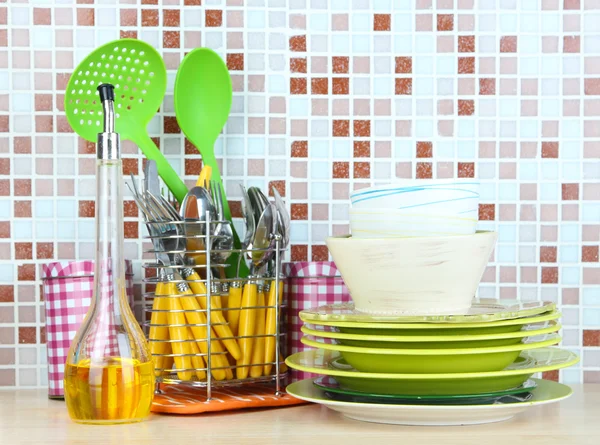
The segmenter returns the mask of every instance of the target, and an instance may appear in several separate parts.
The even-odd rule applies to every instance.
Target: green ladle
[[[115,127],[122,139],[131,140],[141,149],[147,158],[156,161],[159,174],[180,203],[187,193],[187,188],[149,136],[146,127],[161,105],[166,89],[166,68],[161,56],[153,47],[142,41],[134,39],[123,39],[110,42],[96,49],[85,58],[74,71],[66,88],[64,104],[68,122],[77,134],[88,141],[96,142],[98,133],[102,133],[102,108],[95,88],[102,83],[112,83],[115,87]]]
[[[174,103],[177,121],[188,140],[198,149],[202,156],[203,164],[212,167],[212,180],[219,183],[223,192],[224,215],[227,220],[232,220],[228,202],[225,195],[220,172],[214,152],[214,145],[228,118],[232,102],[232,82],[227,67],[219,55],[210,49],[206,48],[197,48],[188,53],[181,63],[176,76],[174,90]],[[228,260],[227,276],[231,278],[235,277],[238,261],[238,255],[231,255]],[[240,249],[241,245],[237,233],[233,229],[234,248]],[[240,276],[247,276],[248,270],[245,263],[241,260],[240,269]]]

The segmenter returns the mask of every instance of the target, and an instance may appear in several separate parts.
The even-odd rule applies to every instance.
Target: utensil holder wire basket
[[[288,374],[284,362],[287,343],[286,316],[287,304],[283,299],[283,283],[281,273],[281,258],[285,249],[282,245],[282,238],[279,234],[271,235],[268,246],[261,248],[219,250],[210,247],[224,235],[213,235],[218,224],[231,224],[225,220],[212,220],[208,211],[205,221],[148,221],[149,235],[144,238],[152,241],[154,249],[145,250],[145,254],[157,256],[156,262],[145,262],[142,266],[145,272],[143,297],[144,301],[144,315],[143,326],[150,343],[169,343],[169,353],[154,354],[157,389],[160,393],[160,383],[188,385],[206,389],[207,400],[212,399],[212,388],[256,384],[275,383],[274,389],[275,395],[283,395],[282,388]],[[270,335],[265,332],[253,335],[234,335],[224,338],[210,333],[220,325],[229,325],[229,322],[217,321],[214,315],[236,310],[241,311],[274,311],[275,329]],[[245,339],[264,339],[265,343],[269,337],[275,339],[274,361],[263,360],[259,363],[240,364],[235,362],[224,346],[219,352],[213,349],[215,341],[232,340],[236,342]],[[222,271],[231,266],[224,261],[211,262],[213,255],[226,253],[238,254],[238,266],[245,256],[252,259],[266,255],[273,255],[271,276],[259,275],[260,269],[246,278],[239,277],[239,273],[233,278],[217,276],[212,271]],[[265,304],[239,307],[214,307],[213,297],[227,297],[231,288],[243,288],[248,285],[254,285],[265,290]],[[196,300],[205,299],[204,307],[199,309],[157,309],[155,289],[159,283],[175,285],[177,292],[160,293],[159,298],[178,299],[183,297],[181,292],[188,290],[184,297],[192,297]],[[191,329],[201,327],[206,333],[205,338],[169,339],[150,338],[149,332],[153,328],[163,329],[180,328]],[[214,371],[229,370],[235,375],[240,367],[250,368],[255,366],[271,366],[274,373],[257,377],[238,378],[216,379]],[[185,314],[194,313],[203,314],[205,322],[170,324],[152,322],[153,314]],[[155,363],[162,358],[191,357],[202,357],[205,367],[162,368]],[[198,353],[174,353],[173,344],[195,342],[199,346]],[[192,283],[201,283],[206,291],[198,293],[190,292]],[[227,366],[213,366],[219,356],[227,358]],[[268,305],[269,291],[273,285],[275,289],[274,304]],[[195,375],[190,380],[182,380],[178,375],[185,372]],[[189,257],[203,257],[206,262],[190,262]],[[191,242],[199,245],[200,249],[187,249]],[[177,230],[164,230],[165,225],[174,226]],[[189,279],[191,272],[197,272],[197,279]],[[196,376],[205,373],[205,379],[200,379]],[[160,231],[161,235],[152,235]],[[184,243],[186,248],[180,248]]]

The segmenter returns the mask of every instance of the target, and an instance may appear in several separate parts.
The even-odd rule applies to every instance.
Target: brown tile
[[[475,36],[459,36],[458,39],[458,51],[461,52],[474,52],[475,50]]]
[[[293,73],[307,73],[307,59],[305,58],[291,58],[290,61],[290,71]]]
[[[589,330],[589,329],[583,331],[583,346],[600,346],[600,330]]]
[[[0,116],[0,132],[8,132],[9,130],[9,116]],[[50,122],[51,120],[51,115],[50,117]]]
[[[170,134],[174,134],[181,133],[181,130],[178,124],[175,116],[165,116],[164,119],[164,127],[163,129],[164,133]]]
[[[572,184],[562,184],[562,199],[565,200],[578,200],[579,198],[579,184],[575,183],[570,183]]]
[[[289,47],[291,51],[296,52],[306,52],[306,36],[294,36],[289,39]]]
[[[15,135],[13,149],[15,154],[30,154],[32,151],[31,137],[21,136],[21,137]]]
[[[185,159],[185,164],[184,170],[186,175],[191,175],[195,176],[199,175],[203,165],[201,159]]]
[[[579,10],[581,7],[581,0],[564,0],[563,5],[564,9],[567,10]]]
[[[33,246],[31,242],[15,242],[14,245],[15,255],[15,259],[20,260],[29,260],[33,259]]]
[[[509,53],[516,53],[517,51],[517,36],[503,36],[500,40],[500,52]]]
[[[0,303],[3,303],[14,302],[14,286],[12,285],[0,285]]]
[[[133,30],[125,31],[126,30],[121,30],[120,33],[120,38],[123,39],[136,39],[138,38],[138,34],[137,31]]]
[[[142,18],[141,22],[143,27],[158,26],[159,24],[159,14],[158,10],[154,9],[142,9]]]
[[[286,184],[284,180],[273,180],[275,181],[270,181],[268,185],[268,196],[274,196],[273,189],[274,188],[276,189],[281,197],[286,197]]]
[[[291,219],[294,220],[307,220],[308,218],[308,204],[302,203],[292,203],[291,206]]]
[[[32,190],[32,185],[30,179],[15,179],[14,182],[14,188],[13,186],[15,196],[31,196]]]
[[[0,158],[0,175],[9,175],[10,173],[10,159],[8,158]]]
[[[163,31],[163,47],[166,48],[180,48],[180,32],[178,31]]]
[[[163,10],[163,27],[180,27],[180,11],[177,9],[170,9],[168,10]]]
[[[584,82],[584,91],[586,95],[600,95],[600,78],[586,78]]]
[[[599,246],[582,246],[582,262],[599,262]]]
[[[542,379],[557,382],[559,381],[559,370],[554,370],[552,371],[547,371],[542,373]]]
[[[184,5],[189,6],[201,6],[202,2],[202,0],[184,0]],[[151,0],[154,1],[159,1],[157,0]]]
[[[205,22],[207,27],[218,27],[222,26],[223,18],[223,11],[221,10],[206,10],[205,13]]]
[[[291,147],[291,156],[294,157],[308,157],[308,141],[293,141]]]
[[[18,328],[19,338],[19,344],[35,344],[36,342],[36,328],[34,327],[20,327]]]
[[[452,31],[453,29],[454,22],[454,18],[453,14],[438,14],[437,17],[437,30],[440,31]]]
[[[431,158],[433,155],[433,146],[432,142],[426,141],[420,141],[416,143],[416,157],[419,158]]]
[[[463,100],[459,99],[458,102],[458,112],[459,116],[469,116],[474,114],[475,105],[474,104],[474,100]]]
[[[333,136],[336,137],[348,137],[350,134],[350,125],[349,120],[333,120]]]
[[[51,242],[36,242],[36,255],[37,259],[54,259],[54,244]]]
[[[31,205],[31,201],[15,201],[14,204],[14,216],[18,218],[31,218],[32,214]]]
[[[18,280],[21,281],[35,281],[36,277],[36,266],[33,264],[25,264],[18,266]]]
[[[138,232],[138,223],[136,222],[131,222],[128,221],[124,222],[124,237],[128,239],[137,239],[139,235]]]
[[[349,162],[333,162],[332,171],[332,177],[335,178],[349,178]]]
[[[395,73],[412,73],[412,57],[395,57]]]
[[[307,79],[305,78],[290,78],[290,93],[293,94],[298,95],[303,94],[307,94]]]
[[[126,26],[130,27],[133,26],[137,26],[137,10],[135,9],[121,9],[120,12],[120,26]]]
[[[313,245],[311,248],[312,252],[312,256],[311,260],[314,261],[327,261],[329,258],[329,252],[326,246],[322,245]]]
[[[9,196],[10,194],[10,182],[7,178],[6,180],[0,180],[0,196]]]
[[[10,222],[8,221],[0,221],[0,238],[10,238]]]
[[[353,133],[355,137],[369,137],[371,134],[371,124],[369,120],[355,120],[353,123]]]
[[[308,246],[306,245],[292,245],[291,248],[291,260],[294,261],[307,261],[308,259]]]
[[[328,94],[328,79],[326,78],[312,78],[311,81],[311,94],[316,95],[324,95]]]
[[[82,26],[95,26],[95,16],[94,9],[90,8],[77,8],[77,25]]]
[[[547,141],[549,142],[542,142],[542,158],[558,158],[559,150],[559,143],[557,142],[551,142]]]
[[[491,221],[495,220],[495,205],[493,204],[480,204],[479,207],[479,220],[486,221]]]
[[[35,94],[35,110],[38,111],[52,111],[52,105],[53,103],[52,98],[52,94]]]
[[[95,217],[95,202],[90,200],[81,200],[83,201],[79,201],[79,211],[78,213],[79,217],[88,217],[92,218]]]
[[[35,126],[36,132],[41,133],[47,132],[49,133],[53,132],[53,121],[52,116],[35,116]],[[1,128],[0,126],[0,130],[1,132]]]
[[[540,262],[545,263],[556,263],[557,259],[557,247],[553,246],[541,246],[540,249]]]
[[[241,201],[232,201],[228,200],[228,203],[232,217],[237,218],[241,218],[243,215],[241,208]]]
[[[96,152],[96,148],[95,143],[91,142],[89,142],[81,138],[79,138],[78,143],[78,153],[81,154],[95,154]]]
[[[356,158],[370,157],[371,152],[370,147],[370,142],[368,141],[354,141],[353,146],[353,157]]]
[[[353,177],[356,178],[370,178],[370,162],[354,162],[353,167]]]
[[[395,94],[398,95],[411,95],[412,93],[412,78],[396,78],[395,81]]]
[[[34,25],[51,25],[51,8],[34,8],[33,13],[33,21]]]
[[[333,73],[340,74],[349,72],[349,57],[334,56],[333,58],[332,56],[332,65]]]
[[[345,95],[349,94],[349,78],[333,78],[332,81],[332,93],[335,95]]]
[[[457,166],[457,177],[460,178],[474,178],[475,176],[475,164],[472,162],[459,162]]]
[[[391,14],[374,14],[373,27],[374,31],[391,31]]]
[[[428,162],[417,162],[416,165],[416,178],[419,179],[430,179],[433,177],[432,168],[432,163]]]
[[[483,78],[479,79],[479,94],[482,95],[495,95],[496,93],[496,80],[492,78]]]
[[[227,54],[227,66],[229,70],[240,71],[244,70],[244,55],[242,54],[237,53],[235,54]]]
[[[554,284],[558,283],[558,267],[542,267],[541,270],[541,282],[544,284]]]

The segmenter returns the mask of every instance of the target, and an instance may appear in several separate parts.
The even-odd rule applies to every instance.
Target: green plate
[[[420,348],[470,348],[491,347],[518,344],[526,337],[557,332],[561,327],[556,321],[550,321],[543,325],[529,325],[516,332],[493,334],[457,335],[385,335],[389,333],[386,329],[377,334],[359,334],[333,331],[328,328],[316,327],[320,329],[312,329],[304,325],[301,330],[304,334],[327,339],[333,339],[346,346],[405,349]]]
[[[555,304],[551,302],[538,302],[516,303],[512,301],[505,302],[492,299],[481,299],[474,302],[468,313],[451,315],[378,315],[365,313],[355,310],[353,303],[343,303],[327,305],[301,311],[299,315],[304,322],[318,324],[324,324],[321,322],[339,322],[372,323],[378,325],[368,327],[377,327],[381,324],[390,323],[431,323],[448,324],[459,323],[463,324],[482,323],[527,317],[541,314],[555,309]]]
[[[314,380],[314,385],[323,390],[336,396],[342,396],[346,400],[361,403],[418,403],[441,404],[458,404],[493,403],[500,398],[510,395],[516,395],[528,393],[534,389],[537,385],[531,378],[518,387],[500,391],[493,391],[485,393],[477,394],[443,395],[405,395],[373,394],[365,393],[345,388],[337,382],[335,378],[328,376],[322,376]]]
[[[380,348],[364,348],[327,343],[322,339],[313,340],[307,337],[302,337],[301,342],[308,346],[334,351],[339,351],[345,360],[358,371],[381,373],[436,373],[486,372],[502,370],[516,360],[521,351],[556,345],[562,338],[556,334],[548,334],[543,336],[533,337],[526,343],[521,343],[514,345],[480,348],[442,349],[402,349]]]
[[[377,373],[359,372],[344,361],[338,352],[322,350],[310,350],[297,353],[287,358],[286,363],[289,367],[300,371],[335,377],[338,382],[346,388],[362,392],[385,394],[422,395],[441,395],[476,394],[509,389],[521,385],[535,373],[555,370],[574,365],[579,361],[579,357],[570,351],[558,348],[542,348],[522,352],[518,359],[504,370],[489,372],[411,374],[405,373]]]

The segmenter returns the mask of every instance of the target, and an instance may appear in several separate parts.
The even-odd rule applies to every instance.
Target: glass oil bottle
[[[92,303],[84,321],[70,347],[64,374],[65,399],[71,418],[78,423],[101,424],[129,423],[141,421],[149,415],[154,392],[154,367],[145,337],[133,314],[127,300],[123,252],[123,237],[122,162],[120,158],[120,147],[119,136],[115,131],[114,88],[111,84],[102,84],[98,88],[104,114],[104,132],[98,135],[97,154],[96,245],[94,292]]]

